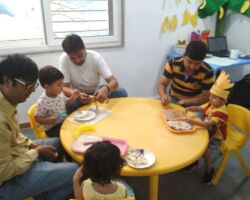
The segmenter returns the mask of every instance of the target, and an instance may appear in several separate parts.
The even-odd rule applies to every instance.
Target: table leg
[[[153,175],[149,177],[149,200],[157,200],[158,198],[158,184],[159,176],[157,175]]]

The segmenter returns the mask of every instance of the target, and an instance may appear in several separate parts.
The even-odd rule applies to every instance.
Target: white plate
[[[129,166],[133,168],[140,169],[146,168],[151,166],[155,163],[156,159],[155,155],[151,152],[144,149],[132,149],[134,150],[129,150],[125,158],[126,161]]]
[[[74,115],[74,119],[78,121],[84,121],[82,122],[87,121],[94,119],[96,117],[96,113],[92,111],[84,111],[80,111],[78,112]],[[87,112],[87,116],[86,113],[86,112]]]
[[[99,136],[93,135],[81,135],[72,143],[72,147],[71,145],[73,151],[80,153],[85,153],[85,151],[95,143],[98,142],[103,141],[103,138]]]

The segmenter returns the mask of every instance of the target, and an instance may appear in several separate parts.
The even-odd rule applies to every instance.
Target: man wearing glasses
[[[34,83],[27,83],[19,79],[15,78],[14,79],[14,80],[25,86],[26,86],[26,87],[28,91],[32,91],[36,89],[39,85],[39,83],[38,82]]]
[[[22,55],[11,55],[0,62],[0,199],[9,200],[24,199],[30,196],[40,196],[47,200],[64,199],[72,193],[72,178],[75,171],[78,167],[77,164],[71,163],[57,163],[62,157],[60,151],[60,143],[58,138],[53,138],[33,141],[24,136],[20,131],[19,124],[17,118],[17,113],[16,108],[19,103],[25,102],[32,92],[34,92],[38,85],[37,81],[38,77],[38,66],[29,58]]]

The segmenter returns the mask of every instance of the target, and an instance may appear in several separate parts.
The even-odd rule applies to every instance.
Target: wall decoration
[[[191,16],[190,12],[186,9],[183,15],[182,27],[183,26],[184,26],[188,24],[191,18]]]
[[[174,31],[175,31],[178,25],[178,20],[176,15],[173,15],[171,19],[170,26],[171,30]]]
[[[204,0],[202,4],[199,7],[197,13],[198,11],[198,16],[201,18],[205,18],[214,15],[218,11],[218,15],[216,23],[216,35],[224,35],[224,31],[226,20],[225,16],[227,11],[230,10],[245,16],[250,17],[250,0]]]
[[[196,11],[191,17],[190,22],[193,27],[196,27],[197,25],[198,15]]]
[[[170,22],[169,21],[168,17],[165,17],[163,24],[163,32],[164,32],[168,31]]]
[[[171,12],[174,11],[176,12],[165,17],[162,23],[162,30],[163,32],[167,32],[169,30],[174,31],[177,29],[179,22],[178,24],[178,20],[182,26],[186,26],[186,25],[190,24],[194,27],[196,27],[198,24],[198,20],[196,8],[197,8],[197,4],[201,5],[202,0],[195,0],[197,1],[191,0],[175,0],[169,1],[171,0],[165,0],[164,2],[164,6],[172,6],[172,4],[175,4],[174,8],[178,7],[178,9],[171,9],[170,13]],[[182,16],[182,19],[178,19],[178,18],[180,15],[180,7],[185,9]],[[195,9],[195,13],[193,9],[193,7]],[[190,11],[190,7],[191,9],[192,11]]]
[[[193,27],[196,27],[197,25],[197,12],[196,12],[192,15],[191,16],[190,12],[186,9],[183,15],[183,16],[182,26],[184,26],[188,24],[190,22]]]

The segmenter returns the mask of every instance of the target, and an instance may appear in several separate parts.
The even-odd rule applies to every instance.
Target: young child
[[[84,158],[83,164],[77,171],[74,176],[73,181],[74,186],[75,198],[79,200],[115,200],[130,197],[133,199],[133,192],[130,187],[120,180],[115,180],[120,174],[120,172],[124,164],[124,160],[120,157],[120,153],[119,148],[109,142],[105,141],[93,144],[86,152]]]
[[[188,107],[187,106],[186,111],[199,112],[203,112],[203,117],[202,121],[195,120],[190,118],[186,118],[188,119],[184,120],[191,124],[196,125],[207,128],[209,132],[210,141],[207,149],[204,155],[205,162],[206,166],[205,171],[203,182],[207,184],[210,184],[213,177],[215,171],[211,164],[211,155],[213,151],[218,151],[218,148],[221,141],[226,139],[227,133],[227,121],[228,117],[226,105],[225,105],[230,92],[228,90],[235,84],[230,83],[229,75],[222,71],[218,77],[214,85],[210,90],[210,98],[208,103],[200,107],[196,106]]]
[[[79,95],[79,91],[74,91],[71,97],[67,98],[62,92],[63,86],[63,81],[64,77],[62,73],[56,68],[52,66],[44,66],[39,72],[39,80],[41,85],[45,91],[37,102],[37,106],[35,114],[35,118],[38,123],[44,126],[47,137],[58,137],[59,135],[61,125],[63,121],[67,116],[66,111],[66,106],[72,103],[77,99]]]

